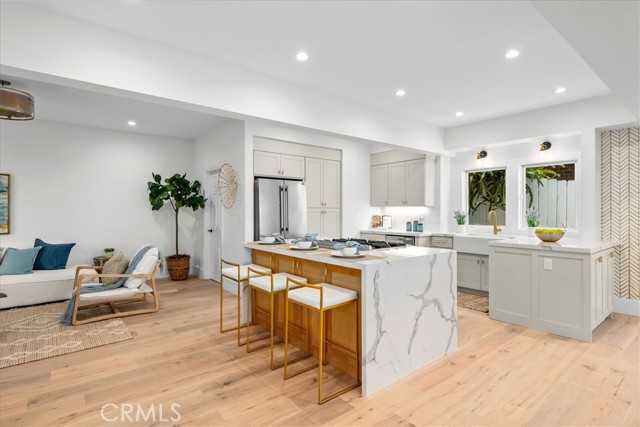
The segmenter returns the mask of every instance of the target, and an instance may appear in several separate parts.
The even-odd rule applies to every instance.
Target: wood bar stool
[[[285,292],[287,284],[287,278],[293,279],[299,282],[307,283],[307,279],[286,273],[279,273],[273,274],[256,270],[249,266],[248,292],[251,292],[251,301],[254,302],[254,296],[256,291],[262,292],[268,294],[270,299],[270,343],[254,348],[250,348],[250,343],[258,340],[250,340],[250,326],[255,323],[246,321],[246,337],[247,353],[270,347],[270,362],[272,370],[282,367],[284,363],[274,364],[274,358],[275,306],[275,300],[276,296]]]
[[[305,368],[295,373],[289,375],[288,364],[289,303],[295,303],[318,313],[320,317],[319,326],[318,361],[318,404],[322,404],[359,386],[359,381],[352,385],[348,386],[325,397],[322,398],[324,345],[325,341],[325,315],[328,311],[347,304],[356,304],[354,320],[352,327],[359,328],[359,322],[357,306],[358,300],[357,292],[326,283],[310,284],[287,278],[287,285],[285,291],[285,345],[284,376],[285,380],[315,368],[316,364]],[[360,348],[356,347],[356,360],[360,360]],[[349,325],[341,325],[341,327],[349,327]]]
[[[242,325],[241,324],[241,293],[244,289],[249,278],[249,267],[251,267],[253,271],[260,271],[268,273],[271,273],[271,269],[253,264],[247,265],[243,265],[231,262],[221,259],[221,276],[220,299],[220,333],[237,330],[237,342],[238,346],[244,345],[240,340],[240,333]],[[237,326],[226,328],[223,327],[223,286],[225,278],[234,282],[237,284]]]

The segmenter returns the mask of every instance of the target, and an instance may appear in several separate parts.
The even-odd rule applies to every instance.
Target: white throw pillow
[[[158,260],[159,255],[159,251],[157,247],[153,247],[147,251],[135,268],[135,270],[130,274],[143,274],[147,275],[152,272]],[[129,278],[125,281],[124,286],[130,289],[135,289],[140,287],[144,282],[145,284],[145,279],[141,278]]]

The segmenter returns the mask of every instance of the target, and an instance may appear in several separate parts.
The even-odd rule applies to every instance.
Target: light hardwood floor
[[[312,371],[286,381],[281,380],[282,370],[269,371],[267,349],[248,354],[243,347],[237,347],[234,333],[218,334],[218,283],[192,279],[185,282],[159,281],[161,311],[123,319],[134,336],[132,340],[12,367],[0,370],[0,423],[1,427],[18,426],[178,425],[211,426],[280,425],[303,426],[480,425],[491,426],[507,425],[568,426],[590,425],[607,426],[640,424],[640,319],[616,314],[596,330],[593,344],[588,344],[491,320],[485,314],[465,309],[459,309],[459,348],[457,352],[366,399],[359,396],[359,388],[321,406],[315,404],[316,380]],[[162,404],[165,420],[176,415],[170,411],[171,404],[179,404],[180,422],[104,422],[101,417],[101,409],[106,403],[140,405],[146,412],[153,403],[156,412]],[[108,418],[115,418],[117,411],[112,405],[104,412]]]

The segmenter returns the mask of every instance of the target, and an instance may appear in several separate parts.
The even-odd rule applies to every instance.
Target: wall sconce
[[[485,150],[481,150],[483,151],[478,152],[476,158],[477,160],[482,159],[486,157],[487,156],[487,152]]]
[[[541,143],[539,147],[540,152],[541,151],[545,151],[550,149],[552,145],[549,141],[544,141],[546,142]]]

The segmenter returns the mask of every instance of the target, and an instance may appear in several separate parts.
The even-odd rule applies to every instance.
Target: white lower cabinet
[[[335,238],[340,237],[340,209],[320,208],[307,208],[307,229],[309,233],[318,233],[318,237]]]
[[[489,291],[489,276],[488,278],[489,262],[487,256],[462,253],[458,253],[457,258],[457,280],[458,287],[484,291]]]
[[[490,286],[490,314],[491,318],[541,330],[563,336],[591,342],[592,331],[613,312],[613,273],[614,249],[609,249],[593,253],[577,253],[543,250],[516,249],[490,246],[490,271],[492,279]]]

